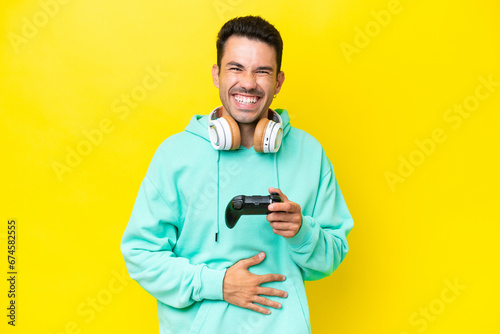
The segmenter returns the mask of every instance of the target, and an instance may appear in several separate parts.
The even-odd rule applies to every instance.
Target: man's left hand
[[[288,238],[294,237],[300,229],[302,224],[302,217],[300,204],[290,201],[278,188],[268,188],[269,193],[278,193],[284,202],[270,204],[268,208],[271,212],[267,216],[267,220],[269,221],[274,233],[282,236]]]

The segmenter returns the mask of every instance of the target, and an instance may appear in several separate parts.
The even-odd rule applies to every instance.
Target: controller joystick
[[[228,204],[226,208],[226,213],[225,215],[227,228],[233,229],[237,222],[242,215],[262,215],[269,214],[268,206],[273,203],[280,202],[284,202],[277,193],[273,193],[267,196],[247,196],[243,195],[235,196]]]

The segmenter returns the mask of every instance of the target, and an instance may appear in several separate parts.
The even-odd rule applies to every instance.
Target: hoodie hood
[[[194,115],[191,119],[185,130],[186,131],[202,138],[210,142],[208,130],[208,115]],[[278,113],[281,117],[283,122],[283,141],[290,129],[290,123],[289,125],[290,119],[288,113],[285,109],[274,109],[274,111]]]

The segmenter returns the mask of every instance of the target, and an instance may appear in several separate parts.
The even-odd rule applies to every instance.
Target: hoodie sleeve
[[[348,245],[346,237],[353,226],[353,220],[349,212],[335,177],[331,163],[326,158],[328,169],[321,178],[313,211],[311,215],[303,215],[302,220],[302,225],[298,233],[293,237],[288,239],[291,256],[295,262],[301,269],[304,280],[316,280],[330,275],[340,264],[348,251]]]
[[[171,307],[182,308],[204,299],[222,300],[222,286],[225,270],[216,270],[208,268],[205,264],[191,264],[188,259],[176,256],[173,250],[176,244],[178,229],[178,215],[171,207],[151,179],[147,175],[142,183],[127,227],[124,233],[121,243],[121,248],[130,276],[155,298]]]

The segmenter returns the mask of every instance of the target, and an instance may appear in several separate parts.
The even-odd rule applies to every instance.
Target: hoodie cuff
[[[299,248],[312,238],[313,233],[312,222],[310,217],[306,216],[302,216],[302,223],[301,227],[298,232],[294,237],[290,238],[287,239],[289,243],[289,245],[293,248]]]
[[[222,270],[211,269],[205,266],[201,269],[201,286],[199,296],[201,300],[205,299],[216,300],[223,300],[223,280],[225,275],[226,269]]]

